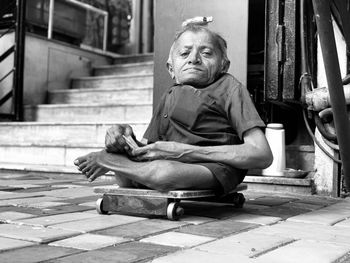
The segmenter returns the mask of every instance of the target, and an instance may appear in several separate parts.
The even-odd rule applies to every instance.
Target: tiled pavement
[[[162,218],[148,218],[114,214],[108,215],[100,215],[96,213],[94,204],[98,196],[93,191],[93,186],[107,184],[101,180],[91,184],[81,176],[74,175],[24,174],[17,173],[7,174],[3,172],[0,175],[0,262],[28,263],[33,262],[152,262],[156,263],[217,262],[276,262],[311,263],[334,262],[339,263],[350,262],[350,198],[339,199],[311,196],[291,196],[271,195],[246,191],[245,195],[247,200],[243,209],[237,209],[228,205],[190,202],[183,203],[186,213],[179,221],[172,221]]]

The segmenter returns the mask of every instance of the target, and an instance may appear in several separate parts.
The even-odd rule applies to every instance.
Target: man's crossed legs
[[[166,160],[157,160],[144,162],[132,161],[126,154],[108,153],[104,150],[97,152],[93,152],[78,158],[73,162],[83,174],[85,174],[90,182],[110,171],[114,172],[117,184],[122,187],[134,187],[135,183],[143,185],[149,188],[161,191],[167,191],[179,189],[217,189],[219,185],[218,181],[207,167],[193,163],[184,163],[176,161]]]

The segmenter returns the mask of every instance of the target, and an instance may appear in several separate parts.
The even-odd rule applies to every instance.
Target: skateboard
[[[178,190],[166,192],[161,192],[149,189],[127,188],[119,187],[118,185],[100,186],[94,188],[95,193],[103,194],[103,197],[98,199],[96,202],[96,209],[99,214],[107,214],[111,212],[134,215],[141,215],[166,217],[170,220],[177,220],[184,214],[184,210],[179,203],[183,200],[192,201],[198,201],[213,202],[231,204],[237,208],[242,208],[245,201],[244,195],[240,192],[247,189],[247,184],[240,184],[238,187],[223,197],[216,197],[214,190]]]

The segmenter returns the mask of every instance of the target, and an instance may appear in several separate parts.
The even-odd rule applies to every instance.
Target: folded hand
[[[129,147],[125,140],[124,136],[127,137],[135,138],[133,131],[130,125],[126,124],[119,124],[113,126],[107,130],[105,138],[105,143],[106,151],[110,153],[123,153],[129,151]]]

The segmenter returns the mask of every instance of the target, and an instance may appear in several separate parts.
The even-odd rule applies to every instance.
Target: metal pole
[[[103,51],[106,51],[107,49],[107,44],[108,28],[108,13],[106,14],[104,14],[104,27],[103,42]]]
[[[26,0],[16,0],[16,24],[15,41],[15,45],[14,64],[15,70],[13,86],[13,90],[14,94],[13,93],[14,103],[14,117],[17,122],[23,120],[23,88],[24,66],[25,39],[25,18]]]
[[[48,33],[47,37],[48,39],[52,39],[53,24],[54,14],[54,0],[50,0],[49,5],[49,12],[48,29]]]
[[[325,68],[331,104],[333,112],[335,127],[337,135],[344,173],[345,185],[347,191],[350,191],[350,122],[348,116],[340,70],[334,34],[329,1],[325,1],[313,0],[313,4],[317,26],[317,30],[319,35],[322,52]]]

